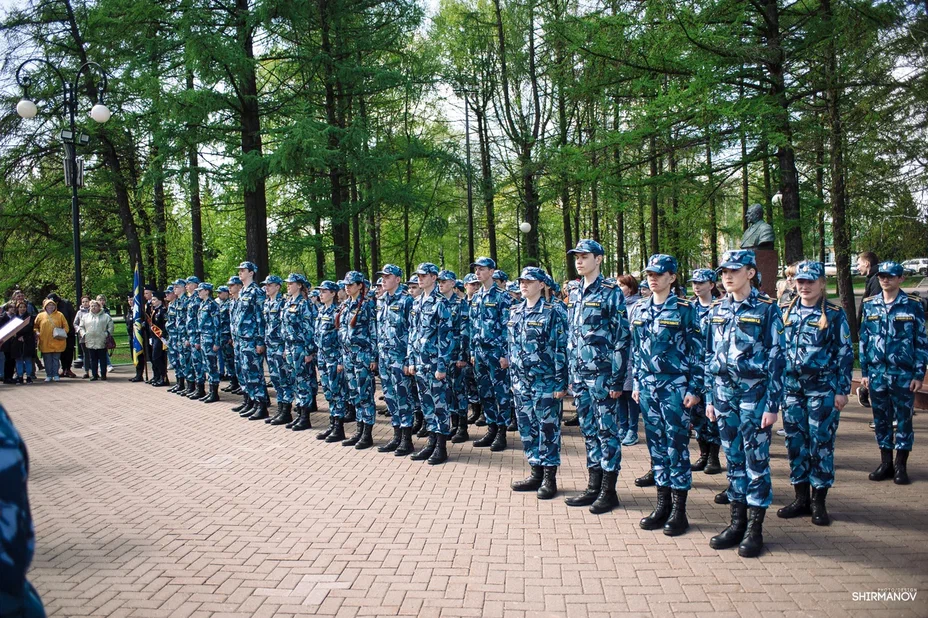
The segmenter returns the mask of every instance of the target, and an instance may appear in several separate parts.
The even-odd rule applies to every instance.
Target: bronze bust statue
[[[747,212],[747,219],[749,226],[744,232],[741,244],[741,249],[773,249],[774,245],[775,235],[772,226],[763,220],[763,208],[761,204],[755,203],[750,206]]]

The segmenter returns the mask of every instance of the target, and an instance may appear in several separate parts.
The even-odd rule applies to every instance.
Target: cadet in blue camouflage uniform
[[[686,506],[688,492],[691,487],[691,474],[688,448],[690,421],[690,408],[698,403],[703,390],[704,344],[700,322],[692,303],[675,295],[673,288],[676,283],[677,262],[671,255],[657,254],[651,256],[645,270],[652,296],[636,304],[630,318],[633,379],[633,399],[640,404],[645,422],[646,435],[657,492],[657,503],[653,512],[640,521],[640,528],[647,530],[662,528],[666,536],[678,536],[688,529]]]
[[[237,380],[234,359],[234,350],[231,337],[231,320],[230,313],[233,303],[230,296],[230,291],[228,285],[221,285],[217,288],[218,296],[220,333],[220,353],[219,358],[221,378],[229,379],[231,383],[227,390],[233,390],[237,385]]]
[[[40,598],[34,587],[29,583],[26,576],[35,551],[35,535],[27,488],[29,461],[25,444],[4,408],[0,404],[0,616],[7,618],[44,618],[45,614]]]
[[[219,312],[219,307],[212,297],[213,285],[207,282],[201,282],[197,289],[201,304],[197,315],[199,339],[196,347],[200,354],[202,365],[204,369],[204,376],[202,381],[209,384],[209,393],[200,398],[204,403],[212,403],[219,400],[218,391],[220,376],[218,364],[218,359],[220,347]]]
[[[231,327],[239,353],[238,359],[241,367],[240,378],[243,382],[244,399],[244,408],[235,409],[243,417],[262,420],[268,417],[268,398],[265,384],[263,366],[263,357],[266,351],[265,342],[266,325],[263,311],[266,295],[254,280],[257,267],[251,261],[243,261],[238,268],[238,275],[243,284],[232,317]]]
[[[420,437],[427,437],[428,433],[427,427],[425,426],[423,414],[419,403],[418,386],[415,378],[410,378],[409,383],[409,390],[413,408],[414,421],[413,422],[412,433]],[[410,323],[413,321],[416,309],[415,301],[421,293],[418,276],[413,274],[406,283],[407,290],[413,301],[412,307],[410,311]]]
[[[483,413],[487,423],[487,433],[472,444],[477,447],[490,447],[490,451],[504,451],[507,445],[506,436],[510,406],[511,390],[507,373],[509,365],[505,327],[509,320],[508,316],[511,300],[508,294],[495,285],[493,278],[496,265],[492,258],[480,257],[471,265],[481,286],[470,303],[470,361],[473,367]]]
[[[381,279],[383,293],[377,305],[377,321],[378,367],[383,393],[391,420],[394,434],[392,440],[378,448],[378,453],[394,452],[396,456],[405,456],[413,451],[412,433],[413,412],[409,386],[410,378],[404,372],[406,354],[408,346],[409,322],[413,299],[401,286],[403,279],[402,269],[392,264],[386,264],[377,274]]]
[[[789,505],[778,510],[777,515],[786,519],[811,514],[815,525],[830,525],[830,520],[825,503],[828,490],[834,482],[834,443],[841,410],[847,403],[850,391],[854,357],[849,326],[842,308],[826,300],[826,284],[824,264],[813,261],[804,261],[798,264],[794,279],[797,283],[797,294],[784,310],[785,342],[785,404],[783,408],[783,420],[790,466],[790,480],[795,492],[795,500]]]
[[[277,275],[269,275],[261,284],[264,288],[267,295],[263,308],[266,326],[266,361],[271,382],[275,390],[279,409],[282,404],[292,405],[294,384],[290,366],[286,358],[283,331],[283,308],[286,300],[280,291],[284,281]]]
[[[600,272],[605,251],[597,241],[581,240],[568,254],[574,256],[578,273],[584,277],[570,293],[568,304],[569,333],[568,340],[568,366],[582,433],[585,440],[589,481],[586,491],[565,501],[570,506],[589,506],[593,514],[605,513],[619,505],[615,489],[618,473],[621,467],[621,448],[617,404],[626,376],[630,335],[623,294],[614,280],[604,278]]]
[[[763,549],[762,529],[766,511],[772,501],[769,455],[771,431],[783,399],[784,342],[782,318],[777,303],[759,293],[752,283],[757,273],[754,251],[738,250],[725,252],[720,268],[727,295],[713,305],[710,311],[706,347],[706,412],[709,419],[718,423],[728,465],[731,524],[721,533],[710,540],[710,547],[724,549],[739,545],[739,556],[756,557]]]
[[[292,273],[287,278],[287,296],[282,313],[282,328],[285,345],[285,358],[293,386],[293,400],[279,405],[278,415],[267,421],[272,425],[286,425],[294,431],[302,431],[312,427],[310,416],[310,403],[313,399],[311,373],[315,371],[314,363],[316,352],[314,332],[315,324],[315,312],[306,297],[308,282],[302,274]]]
[[[466,343],[465,350],[469,359],[471,346],[470,342],[472,329],[471,318],[472,304],[476,294],[480,287],[480,283],[473,273],[468,273],[463,280],[466,295],[465,302],[466,310],[464,314],[462,327],[465,332]],[[475,377],[473,365],[469,361],[464,370],[467,393],[467,397],[471,407],[471,413],[467,420],[469,425],[475,423],[482,414],[482,407]],[[452,439],[452,443],[460,443],[457,433]],[[465,441],[469,438],[464,436]]]
[[[320,302],[315,323],[314,334],[317,353],[317,360],[323,392],[329,407],[330,422],[327,429],[319,433],[316,437],[329,443],[339,442],[345,439],[344,429],[345,407],[345,391],[344,372],[340,370],[341,358],[341,349],[337,324],[339,308],[336,302],[339,286],[334,281],[324,280],[317,286]]]
[[[556,473],[560,463],[562,402],[567,390],[567,315],[555,307],[545,296],[545,289],[549,281],[548,275],[538,267],[525,267],[518,281],[523,301],[512,307],[507,327],[511,376],[519,430],[524,452],[531,468],[530,477],[510,484],[514,491],[536,491],[538,499],[551,499],[557,494]]]
[[[451,423],[449,438],[457,434],[459,428],[463,422],[466,434],[468,404],[466,394],[463,368],[468,365],[467,339],[463,333],[464,323],[464,316],[469,310],[468,304],[457,296],[456,289],[457,280],[455,272],[448,270],[440,270],[438,277],[438,285],[440,293],[447,301],[451,312],[452,326],[452,349],[451,362],[449,366],[447,385],[447,406]],[[467,437],[458,441],[463,442]]]
[[[369,285],[363,274],[357,271],[349,271],[344,277],[345,289],[349,297],[340,311],[337,323],[342,354],[341,365],[345,374],[348,401],[354,404],[357,417],[357,429],[355,434],[342,442],[343,446],[353,446],[359,450],[373,447],[372,429],[376,418],[374,398],[377,353],[376,330],[376,309],[375,302],[369,299],[367,294]]]
[[[234,363],[235,374],[232,376],[235,380],[235,384],[229,386],[226,390],[232,394],[240,395],[245,393],[243,392],[244,379],[242,374],[243,364],[241,357],[241,347],[236,343],[239,337],[235,327],[237,320],[237,312],[240,306],[239,299],[240,293],[242,289],[242,281],[237,275],[233,275],[229,279],[226,284],[229,288],[230,294],[230,308],[229,312],[230,324],[230,344],[232,348]]]
[[[700,449],[700,458],[690,466],[693,472],[703,471],[708,475],[718,475],[722,470],[719,454],[721,446],[721,440],[717,424],[708,420],[705,413],[705,393],[700,393],[700,402],[691,408],[691,420]],[[714,299],[713,294],[714,286],[718,276],[713,270],[705,268],[694,269],[688,281],[693,284],[694,292],[693,305],[696,310],[704,338],[708,322],[707,317]],[[727,504],[727,492],[725,496],[725,503]]]
[[[203,357],[198,348],[199,342],[199,334],[198,317],[200,306],[202,302],[198,294],[198,287],[201,282],[196,276],[187,278],[187,291],[189,295],[189,300],[186,307],[185,327],[187,339],[186,343],[188,360],[187,372],[188,388],[184,394],[190,399],[197,399],[206,396],[205,387],[206,368],[204,364]]]
[[[447,300],[440,292],[436,284],[439,271],[436,265],[431,263],[421,263],[416,270],[421,291],[411,315],[405,374],[415,378],[417,383],[419,400],[428,430],[428,443],[410,457],[414,460],[426,460],[431,465],[443,464],[447,459],[447,436],[450,430],[450,422],[447,404],[447,394],[450,366],[452,362],[453,340],[452,314]]]
[[[874,420],[875,436],[881,452],[881,464],[870,476],[870,480],[877,481],[893,478],[896,484],[908,484],[907,460],[914,443],[913,419],[914,393],[921,388],[928,361],[928,336],[926,332],[924,311],[920,303],[911,299],[900,289],[905,270],[896,262],[879,263],[877,274],[883,294],[864,299],[860,332],[860,362],[862,374],[861,387],[869,388]],[[894,448],[896,452],[895,464],[892,457]],[[894,436],[893,421],[897,424]]]
[[[168,335],[170,359],[175,371],[175,387],[169,388],[167,392],[178,393],[186,391],[186,351],[184,344],[186,337],[185,328],[187,296],[186,291],[186,279],[177,279],[173,285],[175,298],[168,307]]]

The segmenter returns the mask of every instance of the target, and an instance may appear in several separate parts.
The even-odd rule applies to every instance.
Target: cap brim
[[[734,270],[738,270],[745,267],[746,265],[739,262],[727,262],[720,265],[717,270],[727,269]]]
[[[809,274],[798,274],[793,276],[794,281],[795,280],[814,281],[818,279],[818,277],[815,277]]]
[[[649,272],[657,274],[662,274],[666,272],[668,272],[669,271],[660,267],[649,266],[644,269],[645,272]]]

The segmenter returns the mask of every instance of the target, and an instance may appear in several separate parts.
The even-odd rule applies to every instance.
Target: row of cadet
[[[298,430],[310,428],[320,383],[329,408],[328,427],[316,437],[360,449],[372,447],[375,416],[375,376],[379,376],[394,437],[377,449],[436,465],[448,460],[448,444],[469,441],[468,426],[480,414],[488,429],[472,445],[504,451],[512,410],[531,473],[511,486],[514,491],[535,491],[540,500],[556,496],[564,397],[572,394],[586,448],[588,486],[565,502],[601,514],[616,508],[622,441],[617,405],[630,373],[632,397],[641,407],[652,470],[635,484],[656,487],[656,507],[639,525],[674,537],[688,530],[686,506],[692,471],[717,466],[720,443],[727,458],[728,487],[714,501],[730,505],[730,525],[709,542],[716,550],[738,546],[740,556],[760,555],[764,517],[773,497],[769,455],[771,431],[782,409],[794,501],[777,512],[783,519],[809,515],[817,526],[830,524],[825,498],[834,481],[834,443],[841,410],[848,401],[854,357],[845,311],[827,299],[823,264],[807,260],[797,265],[797,295],[783,310],[760,290],[753,251],[727,251],[718,270],[696,269],[690,279],[696,295],[692,301],[677,295],[677,262],[671,255],[653,255],[645,268],[650,295],[628,311],[617,281],[602,276],[603,246],[584,239],[571,252],[580,278],[569,283],[565,303],[557,297],[558,285],[541,268],[526,267],[519,276],[520,302],[493,282],[500,275],[492,258],[479,257],[464,281],[430,263],[422,263],[407,282],[399,266],[385,265],[375,291],[361,272],[351,271],[340,282],[324,281],[313,289],[301,274],[255,282],[256,266],[247,260],[220,290],[231,298],[212,302],[213,285],[190,277],[164,292],[167,304],[161,338],[176,371],[175,392],[208,402],[218,401],[220,356],[232,375],[228,391],[244,397],[234,409],[243,417]],[[899,263],[883,262],[878,269],[882,294],[864,299],[859,359],[865,385],[869,386],[881,463],[869,478],[908,484],[907,459],[913,443],[912,409],[928,360],[924,310],[900,289],[905,274]],[[265,358],[277,399],[277,413],[271,417],[263,366]],[[688,447],[692,425],[700,447],[700,459],[691,465]],[[720,277],[727,294],[714,300],[714,285]],[[357,430],[347,438],[344,425],[354,421]],[[428,440],[416,450],[413,433]]]

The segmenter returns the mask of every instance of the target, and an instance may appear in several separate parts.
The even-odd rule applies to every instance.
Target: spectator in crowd
[[[67,343],[67,335],[71,328],[64,315],[57,310],[57,305],[53,299],[47,298],[43,304],[43,312],[36,317],[34,326],[39,350],[45,362],[46,382],[60,381],[59,374],[61,359],[61,353],[65,350]]]
[[[633,388],[632,363],[629,363],[627,373],[622,392],[618,400],[618,413],[620,428],[619,435],[624,446],[632,446],[639,442],[638,432],[640,413],[640,405],[631,397]],[[633,275],[625,274],[617,279],[625,299],[627,315],[631,315],[633,308],[642,298],[639,292],[639,282]]]
[[[35,318],[29,312],[25,300],[15,303],[16,316],[28,322],[11,341],[11,354],[15,364],[16,384],[32,384],[35,378],[35,367],[33,360],[36,355],[36,340],[34,334],[34,324]]]
[[[75,332],[79,331],[79,327],[80,321],[85,314],[89,313],[90,303],[91,301],[89,296],[83,296],[81,299],[81,304],[72,322]],[[79,338],[77,342],[80,360],[79,359],[80,365],[83,369],[83,378],[86,379],[89,377],[88,370],[83,341]],[[74,366],[78,366],[76,362]]]
[[[795,276],[797,272],[798,262],[795,262],[787,267],[785,271],[785,280],[777,281],[777,300],[778,306],[782,309],[788,307],[797,294]]]
[[[73,372],[72,367],[76,346],[76,330],[72,327],[76,314],[75,306],[68,299],[63,299],[56,293],[51,293],[47,297],[55,302],[58,310],[65,318],[69,325],[65,348],[62,352],[60,359],[61,365],[61,377],[78,378]]]
[[[16,289],[11,296],[11,300],[14,302],[23,302],[27,305],[28,313],[34,317],[38,314],[36,307],[29,301],[25,297],[24,293],[20,290]]]
[[[15,382],[7,374],[5,369],[7,365],[7,359],[11,343],[9,340],[0,345],[0,367],[4,372],[2,378],[3,384],[11,384]],[[7,324],[15,314],[14,303],[11,301],[3,306],[0,312],[0,328]]]
[[[88,362],[92,375],[89,381],[107,380],[107,350],[106,346],[107,336],[112,336],[114,331],[114,323],[111,317],[102,311],[102,307],[98,301],[90,301],[88,312],[82,316],[78,329],[79,335],[83,343]]]
[[[857,327],[860,328],[863,308],[863,299],[882,294],[882,290],[877,273],[879,261],[877,255],[871,251],[866,251],[858,254],[857,261],[857,267],[860,274],[866,277],[865,290],[861,302],[858,303],[857,316]],[[859,387],[856,391],[857,398],[861,406],[868,408],[872,407],[871,406],[869,395],[869,389],[865,387]],[[874,428],[874,424],[871,420],[870,428]]]
[[[105,295],[100,294],[95,298],[101,305],[103,312],[111,316],[111,312],[107,305],[107,299]],[[108,350],[105,360],[107,364],[108,369],[113,370],[113,365]]]

